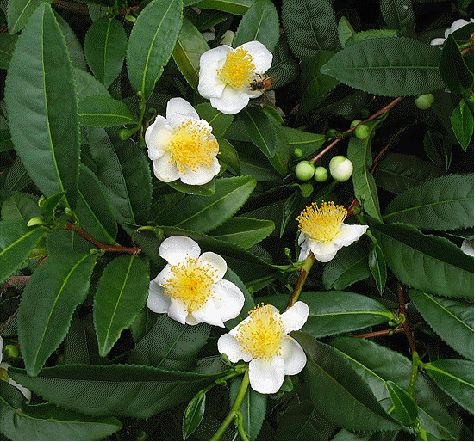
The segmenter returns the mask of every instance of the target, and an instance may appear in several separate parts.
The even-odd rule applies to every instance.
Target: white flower
[[[153,162],[153,170],[156,177],[160,180],[166,182],[171,182],[179,179],[184,183],[191,185],[201,185],[210,181],[220,170],[220,165],[216,157],[219,152],[219,146],[212,132],[212,128],[207,121],[200,119],[196,111],[189,102],[181,98],[174,98],[168,101],[166,109],[166,118],[158,115],[152,125],[148,127],[145,136],[149,157]]]
[[[445,30],[445,38],[436,38],[432,40],[430,44],[433,46],[439,46],[444,44],[448,36],[458,30],[462,28],[468,24],[474,22],[474,19],[471,19],[470,22],[463,19],[459,19],[459,20],[454,21],[451,26]]]
[[[297,218],[301,232],[298,239],[298,243],[301,247],[301,251],[299,257],[299,261],[305,260],[312,251],[316,260],[322,262],[326,262],[331,261],[342,247],[348,246],[359,239],[368,229],[368,225],[353,224],[343,224],[347,214],[346,209],[342,206],[335,206],[334,202],[322,202],[318,208],[316,202],[305,208]]]
[[[235,363],[242,359],[249,364],[249,376],[251,387],[258,392],[265,394],[276,393],[284,382],[284,375],[294,375],[300,373],[306,364],[307,358],[301,347],[293,338],[287,335],[292,331],[300,330],[308,318],[310,308],[304,303],[299,301],[282,314],[273,306],[269,304],[255,307],[246,318],[227,334],[222,335],[217,342],[219,352],[226,354],[229,360]]]
[[[227,270],[227,263],[221,256],[211,252],[206,252],[202,254],[199,246],[194,240],[185,236],[171,236],[164,240],[159,247],[159,255],[165,259],[168,263],[155,279],[151,281],[147,303],[148,308],[157,313],[166,313],[172,318],[180,323],[192,325],[203,322],[218,326],[223,327],[225,322],[238,316],[244,304],[244,296],[240,289],[233,283],[223,278]]]
[[[254,90],[253,86],[272,65],[272,54],[260,41],[250,41],[234,49],[226,45],[221,45],[202,54],[200,61],[200,67],[198,91],[202,96],[209,99],[212,106],[225,114],[238,114],[248,103],[250,98],[255,98],[262,94],[264,90]]]
[[[461,249],[465,254],[473,257],[474,255],[474,241],[473,239],[471,240],[464,240],[461,246]]]
[[[31,391],[19,384],[8,376],[8,374],[6,374],[7,378],[6,381],[11,385],[18,389],[26,399],[28,401],[32,400],[31,399]],[[8,372],[9,364],[5,363],[2,363],[3,355],[3,339],[0,335],[0,371],[3,370],[7,373]],[[1,373],[0,375],[0,381],[2,378]]]

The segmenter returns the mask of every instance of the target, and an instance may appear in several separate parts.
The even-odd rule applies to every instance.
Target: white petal
[[[213,179],[220,171],[221,167],[218,160],[215,157],[211,166],[209,167],[201,167],[194,171],[188,170],[184,172],[179,172],[180,180],[186,184],[193,185],[202,185],[207,183]]]
[[[465,254],[473,257],[474,255],[474,241],[473,239],[471,240],[464,240],[461,246],[461,249]]]
[[[303,232],[301,232],[298,237],[298,245],[301,245],[304,241],[308,240],[308,236]]]
[[[184,261],[186,257],[197,258],[200,256],[201,250],[198,244],[191,238],[184,236],[170,236],[161,243],[159,249],[159,255],[169,263],[172,265],[176,265]]]
[[[164,155],[153,161],[153,170],[154,174],[160,181],[167,182],[171,182],[176,180],[179,178],[179,174],[175,164],[171,158],[169,154],[164,154]]]
[[[155,281],[159,285],[163,286],[166,282],[167,280],[171,278],[172,275],[171,266],[170,264],[167,264],[157,276],[153,281]]]
[[[183,303],[174,298],[170,298],[171,300],[170,305],[168,311],[168,316],[180,323],[184,324],[186,323],[186,319],[188,315],[188,312]]]
[[[272,62],[272,54],[261,42],[257,41],[250,41],[240,46],[248,52],[252,56],[255,67],[255,72],[259,74],[263,74],[270,69]]]
[[[166,118],[169,123],[172,127],[176,127],[185,121],[192,120],[200,120],[199,116],[196,111],[190,103],[182,98],[176,97],[178,98],[173,98],[168,101],[166,109]]]
[[[355,225],[349,224],[343,224],[338,235],[334,240],[337,245],[341,247],[342,246],[348,246],[359,239],[366,231],[369,226],[367,225],[353,224]]]
[[[223,91],[220,97],[210,97],[210,104],[224,114],[237,114],[248,104],[249,100],[249,95],[242,91],[227,86]]]
[[[147,307],[151,310],[156,313],[167,313],[170,305],[171,299],[163,294],[163,288],[158,285],[158,283],[153,280],[150,283],[148,296],[147,301]]]
[[[239,343],[234,337],[229,334],[223,334],[218,340],[217,344],[218,350],[221,354],[225,354],[231,362],[235,363],[242,359],[246,362],[248,362],[251,360],[251,356],[248,352],[243,352]]]
[[[451,34],[469,24],[470,22],[467,21],[463,19],[459,19],[455,21],[454,21],[451,26],[449,30],[450,35]],[[447,38],[447,35],[446,36]]]
[[[204,305],[200,308],[192,312],[192,315],[197,322],[206,322],[206,323],[224,328],[224,324],[221,318],[220,312],[219,312],[215,303],[213,297],[210,297]]]
[[[168,145],[172,136],[172,129],[169,125],[166,120],[163,116],[158,115],[154,121],[153,124],[148,127],[145,134],[145,139],[147,147],[149,159],[154,160],[160,158],[165,153],[165,149]]]
[[[284,360],[284,373],[287,375],[294,375],[300,373],[303,369],[306,363],[307,358],[303,350],[299,344],[294,339],[290,337],[286,337],[283,342],[282,347],[283,356]]]
[[[213,295],[213,299],[223,322],[225,322],[238,316],[242,310],[245,300],[244,295],[238,287],[230,281],[223,279],[212,285]]]
[[[216,273],[216,277],[215,282],[223,278],[227,271],[227,264],[225,260],[219,255],[213,252],[204,252],[199,258],[199,262],[211,267]]]
[[[338,246],[337,244],[333,242],[325,243],[313,240],[309,240],[309,245],[310,249],[314,255],[316,260],[320,262],[327,262],[332,260],[335,256],[337,252],[342,246]]]
[[[284,375],[285,371],[284,366],[284,358],[280,356],[277,356],[271,359],[253,359],[249,364],[249,375],[251,387],[256,391],[265,394],[269,394],[276,393],[282,385],[284,381]]]
[[[203,53],[200,59],[199,83],[197,88],[199,93],[205,98],[220,97],[226,85],[218,78],[218,71],[224,63],[228,54],[232,49],[230,46],[222,45]]]
[[[284,312],[281,316],[283,322],[284,328],[286,335],[292,331],[300,330],[307,320],[309,315],[309,306],[301,301],[297,301],[294,305]]]
[[[434,38],[436,39],[432,39],[430,43],[431,46],[439,46],[444,44],[445,42],[445,38]]]
[[[309,255],[311,250],[310,249],[309,239],[305,239],[303,243],[302,241],[301,248],[301,250],[298,259],[298,261],[304,261]]]

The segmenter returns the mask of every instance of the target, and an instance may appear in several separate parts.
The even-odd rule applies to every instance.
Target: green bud
[[[342,182],[347,181],[351,177],[352,173],[352,162],[347,158],[343,156],[335,156],[330,160],[329,167],[330,173],[335,180],[335,181]]]
[[[356,137],[361,140],[364,140],[370,136],[371,130],[368,126],[364,125],[361,125],[357,127],[354,132]]]
[[[301,191],[302,197],[306,198],[310,196],[313,192],[314,189],[312,184],[308,183],[305,183],[299,186]]]
[[[136,17],[130,14],[126,14],[124,18],[126,20],[133,23],[136,21]]]
[[[326,168],[320,166],[315,169],[315,180],[318,182],[323,182],[327,181],[328,177],[328,172]]]
[[[10,344],[5,346],[4,347],[4,352],[6,357],[12,359],[18,358],[19,354],[18,346]]]
[[[420,95],[415,99],[415,103],[416,107],[422,110],[426,110],[430,108],[432,105],[434,101],[434,96],[431,94],[423,94],[425,95]]]
[[[118,135],[120,139],[124,141],[128,139],[130,136],[130,131],[124,128],[123,128],[119,130]]]
[[[295,170],[297,179],[301,181],[307,181],[311,179],[314,175],[315,171],[315,169],[314,165],[307,161],[301,161],[296,165],[296,169]]]
[[[362,120],[353,120],[351,123],[351,127],[355,127],[356,126],[360,123],[361,123]]]
[[[303,150],[300,148],[295,148],[294,151],[294,156],[298,158],[302,157],[303,155]]]

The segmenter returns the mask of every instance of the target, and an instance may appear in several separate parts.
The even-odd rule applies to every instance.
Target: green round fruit
[[[307,161],[300,161],[296,166],[295,172],[296,174],[297,179],[301,181],[307,181],[311,179],[314,175],[315,171],[315,166]]]
[[[368,126],[364,125],[357,126],[354,132],[356,137],[361,140],[364,140],[370,136],[371,130]]]
[[[295,148],[294,151],[294,156],[298,158],[302,157],[303,155],[303,150],[300,148]]]
[[[342,182],[347,181],[351,177],[353,168],[352,163],[349,159],[343,156],[336,156],[331,159],[329,165],[329,169],[330,173],[335,180],[335,181]]]
[[[328,172],[326,168],[320,166],[315,169],[315,180],[318,182],[323,182],[327,181],[328,177]]]
[[[431,94],[427,94],[423,95],[419,95],[415,100],[415,103],[416,107],[422,110],[426,110],[430,108],[432,105],[434,101],[434,96]]]

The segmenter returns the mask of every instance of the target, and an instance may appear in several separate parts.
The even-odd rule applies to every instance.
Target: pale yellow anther
[[[241,89],[251,84],[255,70],[255,66],[253,62],[253,58],[244,48],[239,48],[228,53],[224,64],[218,72],[219,78],[226,84],[235,89]]]
[[[346,217],[347,213],[346,209],[342,206],[336,206],[333,201],[329,202],[322,202],[319,207],[315,202],[305,208],[297,218],[300,230],[313,240],[323,242],[329,242],[333,240],[340,231],[341,227]]]

